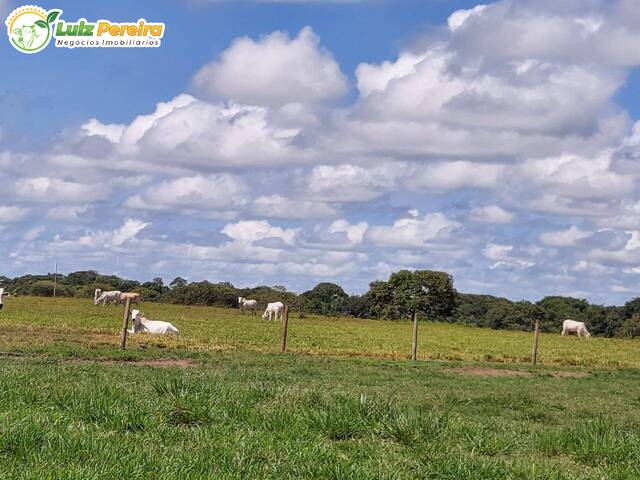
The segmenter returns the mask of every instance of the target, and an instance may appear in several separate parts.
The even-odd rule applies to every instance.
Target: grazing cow
[[[124,303],[127,299],[131,299],[131,304],[139,304],[141,301],[141,295],[138,293],[120,293],[119,296],[119,302]]]
[[[574,333],[579,337],[589,337],[592,335],[588,331],[584,323],[585,322],[580,322],[572,320],[566,319],[568,320],[563,321],[562,336],[566,336],[564,335]]]
[[[157,335],[165,335],[170,334],[175,335],[179,335],[178,329],[172,324],[168,322],[150,320],[144,317],[140,311],[134,309],[131,313],[133,321],[133,328],[128,330],[128,333],[132,334],[139,333],[147,333]]]
[[[0,311],[3,307],[3,303],[2,298],[4,294],[4,288],[0,288]]]
[[[94,293],[94,305],[102,304],[104,307],[107,303],[111,303],[118,304],[120,300],[121,291],[110,291],[104,292],[100,289],[96,289]]]
[[[238,304],[241,311],[244,316],[245,311],[250,311],[253,317],[258,309],[258,303],[256,302],[258,301],[245,299],[244,297],[238,297]]]
[[[271,322],[273,316],[275,316],[275,320],[282,319],[283,312],[284,306],[282,302],[277,302],[273,303],[269,303],[265,311],[262,316],[263,319],[267,319]]]

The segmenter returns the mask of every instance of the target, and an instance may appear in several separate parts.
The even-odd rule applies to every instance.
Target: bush
[[[43,296],[52,297],[54,289],[54,282],[50,280],[43,280],[35,282],[32,286],[28,294],[36,296]],[[74,296],[74,289],[64,285],[57,284],[56,289],[56,295],[62,297],[70,297]]]
[[[634,314],[632,317],[624,321],[620,330],[620,337],[633,338],[640,337],[640,314]]]

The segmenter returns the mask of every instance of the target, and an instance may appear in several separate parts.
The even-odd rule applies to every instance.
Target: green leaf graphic
[[[47,16],[47,23],[50,24],[54,22],[58,17],[60,13],[60,11],[51,11]]]
[[[42,20],[38,20],[34,23],[38,26],[42,28],[48,28],[48,24],[44,21]]]

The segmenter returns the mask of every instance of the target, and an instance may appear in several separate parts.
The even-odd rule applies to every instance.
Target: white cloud
[[[103,200],[107,196],[111,190],[103,184],[86,184],[63,180],[51,177],[33,177],[29,178],[23,178],[16,181],[15,188],[16,194],[23,198],[36,201],[49,202],[71,202]]]
[[[89,207],[85,205],[86,206],[65,206],[53,207],[47,211],[47,217],[54,220],[71,221],[78,220],[80,216],[88,212]]]
[[[366,233],[366,239],[374,244],[388,246],[424,247],[431,243],[436,243],[445,241],[451,234],[455,230],[460,227],[459,223],[449,219],[444,215],[440,213],[434,213],[421,218],[404,218],[396,220],[392,226],[373,226],[368,229]]]
[[[635,230],[628,232],[628,240],[622,248],[615,248],[611,249],[605,248],[596,248],[590,251],[589,254],[590,259],[598,262],[628,265],[635,265],[640,263],[640,231]]]
[[[246,243],[252,243],[258,241],[269,239],[280,239],[285,245],[293,245],[298,234],[298,230],[294,229],[284,229],[280,227],[275,227],[271,225],[266,221],[241,221],[236,223],[226,225],[221,232],[225,234],[233,240]]]
[[[447,190],[467,187],[482,188],[487,188],[496,187],[506,169],[505,165],[495,164],[485,164],[462,161],[451,161],[438,163],[417,168],[414,174],[410,176],[407,182],[411,188],[431,188]]]
[[[505,210],[499,206],[495,205],[487,205],[487,206],[475,208],[470,212],[470,219],[474,221],[495,224],[504,224],[512,222],[515,217],[513,213]]]
[[[356,224],[350,224],[346,219],[341,219],[333,222],[328,228],[328,232],[332,234],[337,233],[344,233],[351,244],[359,244],[363,242],[364,236],[369,227],[368,222],[360,222]]]
[[[310,27],[304,27],[294,39],[282,32],[275,32],[256,41],[246,37],[236,39],[230,47],[222,53],[219,60],[203,67],[194,77],[193,82],[197,90],[207,97],[215,99],[231,99],[237,102],[258,105],[281,105],[289,103],[313,103],[341,96],[347,91],[347,82],[338,65],[329,53],[319,47],[319,40]]]
[[[450,30],[454,32],[464,26],[465,22],[470,21],[475,16],[480,16],[487,7],[487,5],[478,5],[473,8],[465,10],[464,9],[455,11],[448,17],[447,22]]]
[[[426,57],[423,55],[416,55],[409,52],[405,52],[399,56],[395,62],[386,61],[379,65],[360,64],[357,68],[356,73],[356,77],[358,82],[357,86],[361,96],[366,96],[376,91],[384,91],[391,82],[396,79],[402,78],[415,72],[415,67]]]
[[[124,224],[124,225],[114,232],[111,239],[111,243],[115,246],[120,246],[125,242],[133,238],[141,231],[149,225],[149,224],[139,220],[131,219],[127,219]]]
[[[482,252],[483,256],[494,262],[490,267],[492,269],[510,269],[514,268],[519,269],[525,269],[533,267],[536,263],[529,259],[525,251],[518,252],[513,245],[490,243],[485,246]]]
[[[541,242],[546,245],[558,247],[563,247],[572,246],[580,241],[590,237],[593,233],[584,231],[575,226],[571,226],[569,229],[561,231],[543,232],[540,237]]]
[[[215,105],[204,102],[187,95],[180,95],[169,102],[158,104],[153,114],[139,116],[130,124],[125,126],[120,136],[110,133],[110,125],[95,126],[95,122],[82,126],[86,134],[99,135],[108,140],[115,140],[113,155],[122,164],[131,164],[132,168],[137,170],[140,160],[155,164],[162,163],[165,167],[201,170],[213,170],[222,166],[237,166],[250,165],[267,166],[293,162],[303,163],[308,160],[309,154],[295,147],[292,143],[299,131],[295,129],[278,127],[271,122],[267,108],[234,104]]]
[[[46,230],[44,226],[38,226],[28,230],[24,233],[22,237],[24,241],[29,242],[31,242],[35,240],[40,237],[42,233]]]
[[[200,176],[182,177],[161,182],[146,188],[142,193],[132,196],[125,202],[125,206],[136,209],[167,211],[178,209],[190,211],[199,211],[232,209],[239,208],[247,202],[246,198],[248,191],[246,184],[241,178],[227,174]]]
[[[75,238],[63,238],[56,236],[53,242],[46,247],[50,250],[57,252],[58,256],[64,253],[77,255],[79,252],[87,255],[96,254],[101,257],[108,257],[110,252],[114,252],[121,251],[129,242],[136,241],[139,233],[147,227],[149,223],[139,220],[129,218],[124,221],[121,227],[111,231],[107,230],[92,231],[88,230]],[[136,253],[140,255],[144,253],[138,250]],[[151,248],[148,244],[144,248]]]
[[[14,206],[4,205],[0,205],[0,223],[6,223],[15,222],[21,220],[26,217],[29,212],[29,210],[25,208]]]
[[[610,152],[605,152],[592,158],[587,158],[567,154],[556,157],[526,160],[522,165],[520,175],[537,185],[543,188],[545,192],[575,199],[604,199],[615,198],[630,193],[634,187],[634,180],[632,176],[615,173],[611,169],[611,159]]]
[[[319,165],[313,168],[310,173],[299,178],[297,182],[298,190],[308,198],[323,201],[346,202],[358,202],[371,200],[388,191],[396,188],[398,181],[407,171],[406,165],[398,163],[379,163],[372,165],[364,166],[348,164],[338,165]]]
[[[269,218],[277,218],[300,219],[312,218],[335,217],[338,213],[336,209],[328,203],[293,199],[287,198],[280,195],[271,195],[256,198],[253,203],[255,213],[261,216]]]

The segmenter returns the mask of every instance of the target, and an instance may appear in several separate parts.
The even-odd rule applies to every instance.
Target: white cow
[[[562,336],[564,336],[567,334],[575,333],[579,337],[590,337],[591,335],[586,328],[585,323],[567,319],[567,320],[563,321]]]
[[[2,298],[4,294],[4,288],[0,288],[0,311],[3,307],[3,303]]]
[[[133,309],[131,313],[133,321],[133,328],[127,331],[131,334],[140,333],[148,333],[156,335],[164,335],[168,334],[179,335],[178,329],[171,323],[163,321],[156,321],[145,318],[139,310]]]
[[[94,304],[97,305],[101,303],[103,306],[109,303],[119,304],[120,300],[121,292],[119,291],[110,291],[104,292],[100,289],[96,289],[94,293]]]
[[[270,322],[275,315],[275,320],[282,319],[284,308],[283,302],[275,302],[268,304],[266,309],[262,316],[263,319],[267,319],[267,317]]]
[[[252,300],[246,299],[243,297],[238,297],[238,304],[241,311],[244,316],[245,311],[250,311],[253,317],[258,308],[258,304],[256,300]]]

